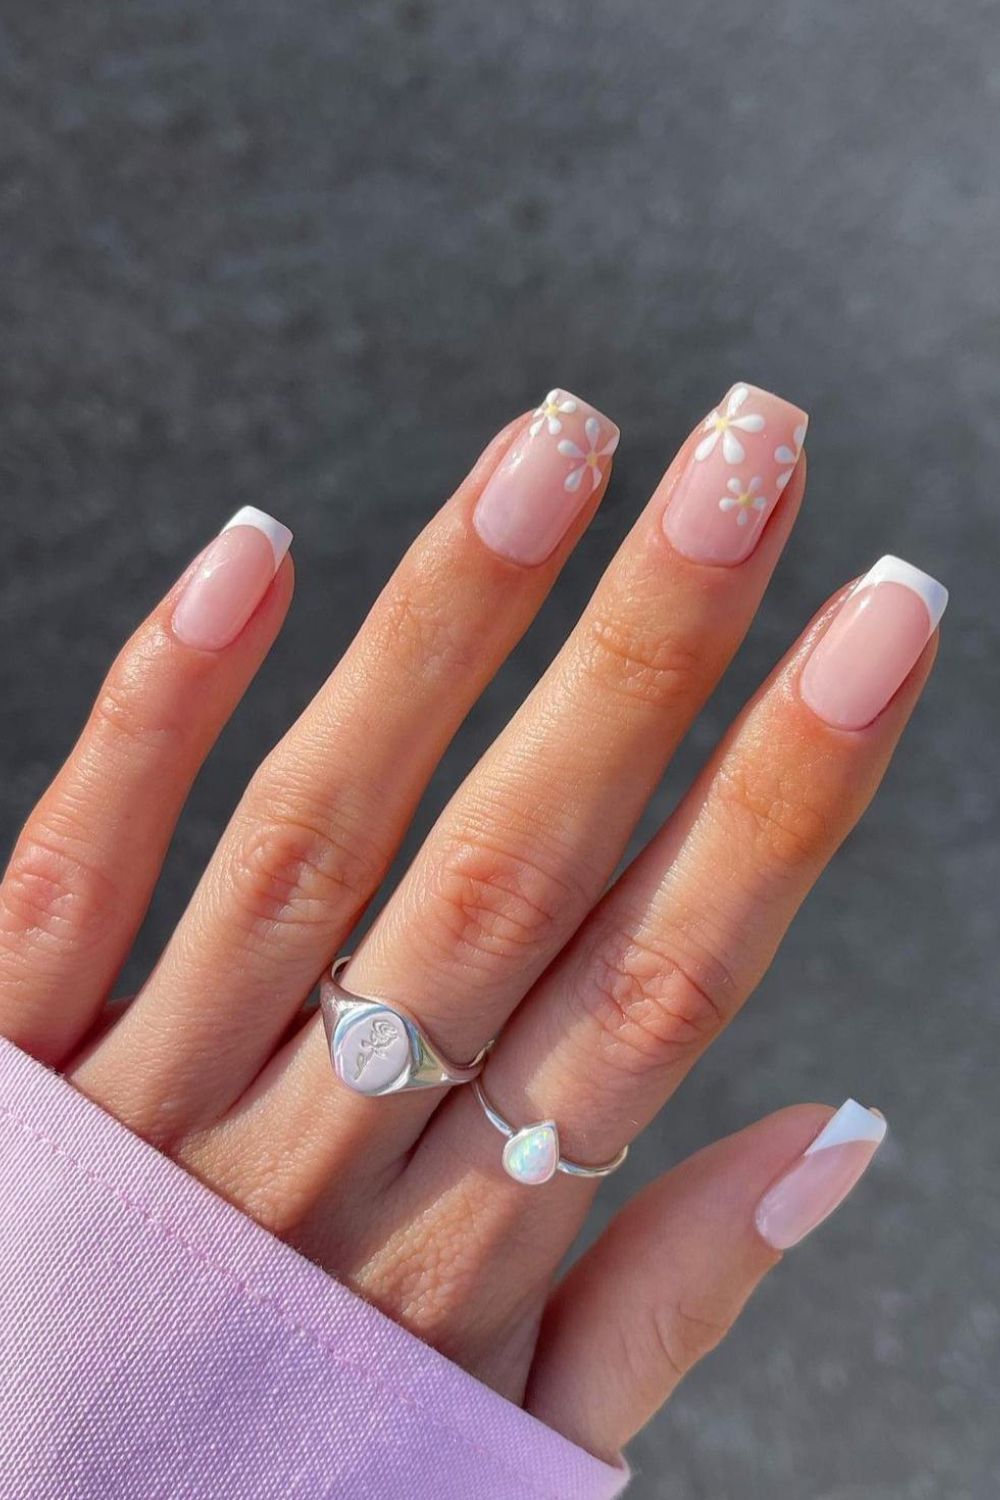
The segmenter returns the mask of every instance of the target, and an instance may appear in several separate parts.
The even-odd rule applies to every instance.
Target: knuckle
[[[695,1365],[718,1345],[729,1330],[729,1324],[713,1307],[695,1310],[678,1303],[669,1303],[665,1306],[655,1305],[648,1326],[656,1361],[666,1368],[675,1381],[681,1380]]]
[[[647,1072],[688,1066],[723,1027],[736,1007],[735,986],[724,966],[714,961],[683,965],[675,955],[643,938],[615,936],[605,937],[591,957],[577,991],[578,999],[597,1028],[597,1039],[604,1061],[627,1081]]]
[[[90,727],[100,741],[124,741],[129,749],[163,750],[182,737],[191,720],[189,694],[184,694],[181,702],[176,691],[158,691],[157,679],[169,689],[170,685],[158,671],[160,654],[166,647],[157,637],[133,640],[124,650],[103,684],[91,712]]]
[[[35,951],[41,948],[55,957],[70,953],[78,957],[102,940],[120,899],[113,883],[99,868],[81,859],[66,837],[37,824],[30,827],[18,842],[0,888],[0,940],[8,949],[29,942]]]
[[[271,805],[267,819],[250,822],[234,843],[229,869],[236,895],[236,908],[250,928],[297,927],[320,928],[359,912],[382,879],[387,862],[353,830],[340,829],[334,823],[316,818],[310,821],[300,808],[284,818],[279,807]]]
[[[471,664],[472,653],[469,640],[452,608],[453,591],[440,579],[401,581],[383,601],[373,621],[379,652],[390,652],[408,668],[426,678],[462,670]]]
[[[704,674],[704,655],[675,636],[659,634],[635,620],[593,613],[586,621],[581,636],[580,651],[584,667],[590,677],[616,695],[658,707],[668,707],[696,701]]]
[[[424,930],[445,947],[450,961],[462,963],[476,969],[489,969],[508,961],[522,959],[543,950],[561,926],[566,909],[579,910],[582,896],[572,883],[542,868],[536,856],[478,842],[452,842],[435,866],[429,885],[433,919]]]
[[[720,766],[712,794],[721,810],[723,826],[737,830],[748,843],[758,866],[769,873],[796,872],[809,867],[823,857],[830,841],[830,818],[828,810],[806,795],[801,786],[786,780],[772,767],[757,769],[745,762]]]

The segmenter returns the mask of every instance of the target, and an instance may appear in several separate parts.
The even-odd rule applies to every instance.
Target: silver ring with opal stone
[[[410,1090],[450,1086],[471,1082],[481,1070],[493,1042],[488,1044],[466,1065],[453,1064],[439,1053],[413,1017],[384,999],[357,995],[343,987],[339,979],[351,960],[351,954],[340,957],[320,985],[320,1003],[332,1064],[339,1080],[356,1093],[376,1097]]]
[[[506,1139],[502,1155],[503,1168],[512,1179],[527,1185],[539,1185],[551,1179],[558,1171],[570,1176],[588,1178],[601,1178],[609,1175],[622,1165],[628,1154],[628,1144],[610,1161],[590,1166],[572,1161],[560,1155],[558,1129],[554,1121],[546,1120],[517,1129],[502,1116],[488,1098],[479,1080],[473,1082],[473,1091],[488,1121]]]

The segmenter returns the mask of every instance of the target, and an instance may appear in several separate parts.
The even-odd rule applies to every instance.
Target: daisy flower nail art
[[[719,509],[725,512],[736,511],[736,525],[742,527],[748,524],[751,512],[764,511],[767,502],[765,496],[761,493],[763,482],[761,476],[753,476],[745,489],[741,480],[734,477],[727,482],[727,493],[718,501]]]
[[[808,415],[790,402],[759,387],[738,383],[697,427],[686,450],[686,460],[664,511],[663,530],[677,551],[693,561],[732,567],[744,562],[766,532],[768,520],[788,483],[805,435]]]
[[[696,447],[694,456],[697,461],[703,461],[713,452],[721,440],[723,458],[727,463],[735,465],[743,462],[746,457],[745,447],[737,435],[737,430],[747,433],[757,433],[764,429],[764,417],[758,413],[741,413],[749,395],[749,389],[746,384],[739,384],[733,388],[722,411],[714,409],[705,420],[702,430],[708,434]]]
[[[571,440],[561,440],[558,445],[558,451],[562,455],[579,461],[578,465],[572,468],[564,481],[564,489],[571,492],[578,490],[589,469],[591,477],[591,492],[597,489],[604,472],[601,461],[610,457],[616,450],[619,439],[618,431],[612,431],[610,436],[600,447],[603,435],[601,424],[596,417],[591,416],[585,421],[584,430],[588,446],[585,450]]]
[[[583,399],[558,386],[550,390],[488,478],[473,512],[473,524],[481,542],[497,555],[523,566],[537,566],[549,558],[577,523],[583,511],[593,508],[603,480],[608,475],[619,437],[616,425]]]
[[[529,428],[530,436],[536,436],[546,425],[550,435],[558,435],[563,429],[562,417],[576,412],[578,408],[577,401],[559,389],[553,389],[548,393],[543,402],[533,413],[534,419]]]
[[[774,450],[774,458],[776,462],[784,467],[784,472],[779,473],[777,477],[777,484],[780,490],[788,483],[802,448],[806,436],[807,424],[801,423],[795,427],[792,438],[792,445],[781,444]]]

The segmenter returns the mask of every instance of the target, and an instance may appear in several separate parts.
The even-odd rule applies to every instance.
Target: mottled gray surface
[[[281,642],[206,772],[185,821],[134,972],[156,952],[250,767],[323,677],[395,557],[492,431],[555,381],[584,393],[620,421],[624,442],[611,497],[551,603],[441,772],[420,826],[547,661],[686,426],[737,376],[783,391],[813,411],[809,501],[749,643],[649,815],[647,833],[733,711],[828,592],[887,549],[936,571],[954,590],[938,670],[878,802],[805,909],[762,991],[601,1197],[602,1214],[664,1162],[787,1101],[858,1094],[891,1115],[892,1140],[855,1203],[771,1279],[728,1344],[701,1368],[633,1448],[641,1500],[990,1500],[1000,1488],[997,1023],[997,522],[1000,475],[998,7],[994,2],[657,4],[657,0],[496,5],[410,0],[338,8],[320,0],[145,0],[7,1],[0,16],[0,213],[2,220],[0,445],[3,564],[2,835],[11,834],[68,745],[110,652],[236,503],[259,502],[297,529],[298,599]]]

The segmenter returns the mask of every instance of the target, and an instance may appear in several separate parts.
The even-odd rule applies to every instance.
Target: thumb
[[[838,1112],[813,1104],[785,1109],[689,1158],[635,1198],[557,1288],[547,1308],[524,1403],[534,1415],[597,1455],[613,1458],[674,1390],[687,1371],[729,1331],[753,1289],[782,1254],[833,1212],[866,1170],[886,1131],[884,1117],[849,1100]]]

